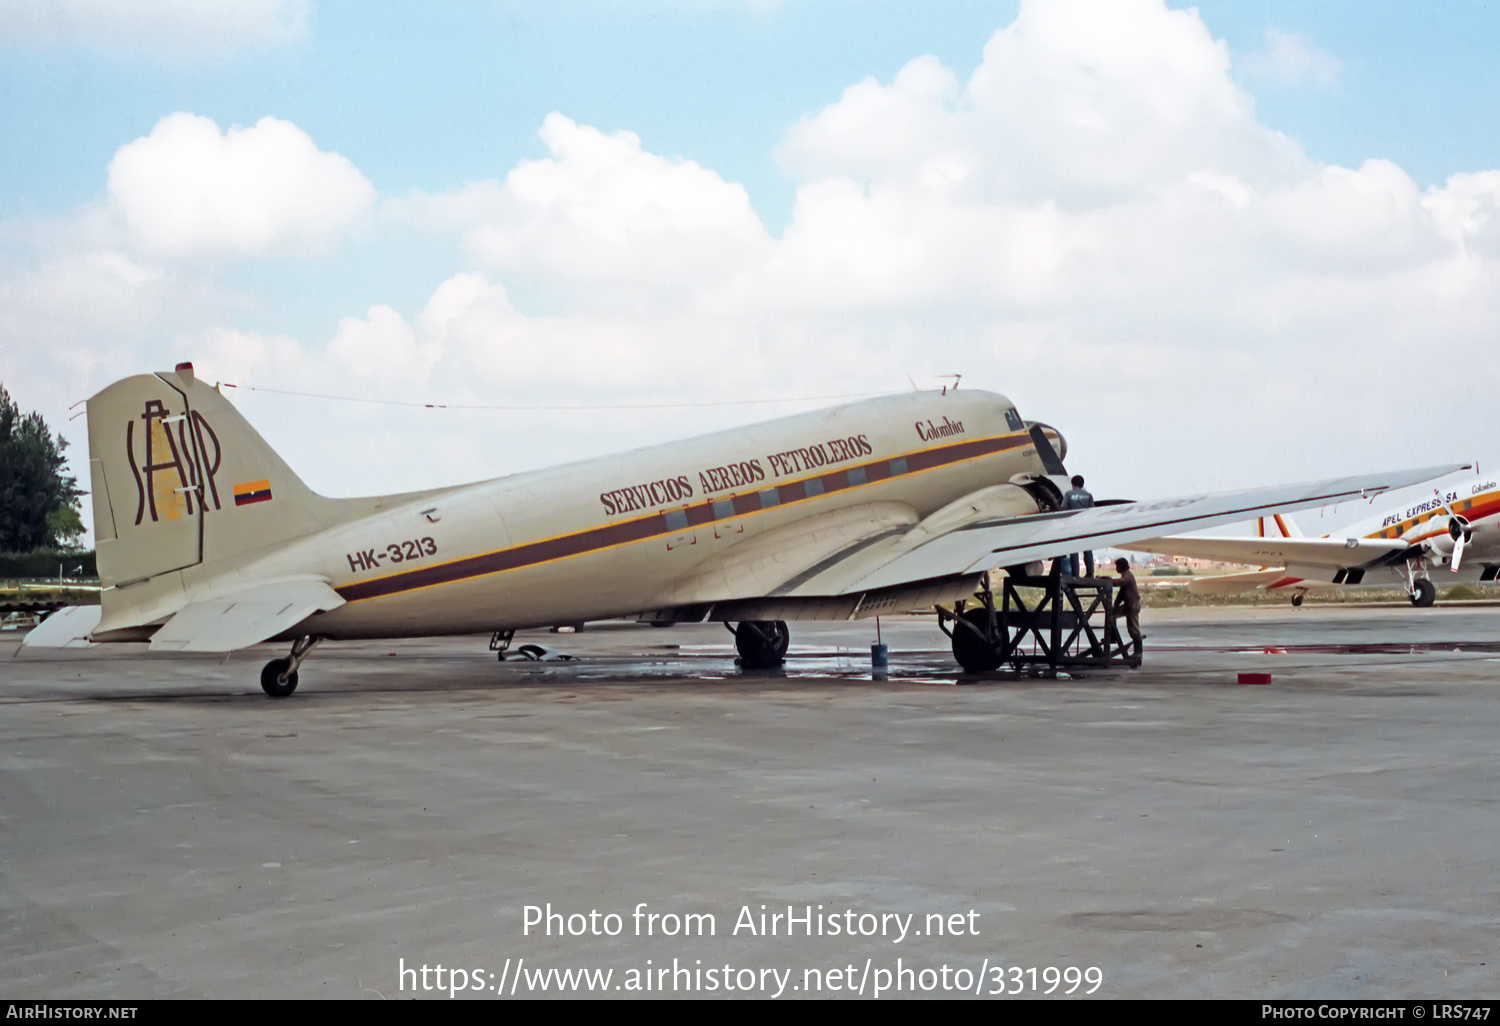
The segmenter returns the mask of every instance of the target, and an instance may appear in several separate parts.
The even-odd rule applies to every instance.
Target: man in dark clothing
[[[1119,576],[1116,588],[1116,612],[1124,612],[1127,630],[1132,640],[1133,655],[1141,656],[1143,638],[1139,625],[1139,616],[1141,601],[1137,583],[1127,560],[1119,557],[1115,563]]]
[[[1076,475],[1071,478],[1072,489],[1064,495],[1062,509],[1067,510],[1091,508],[1094,504],[1094,497],[1084,487],[1084,478],[1080,475]],[[1095,572],[1094,553],[1090,550],[1083,553],[1086,569],[1086,577],[1092,578]],[[1069,575],[1077,578],[1079,570],[1079,554],[1072,554],[1068,559]]]

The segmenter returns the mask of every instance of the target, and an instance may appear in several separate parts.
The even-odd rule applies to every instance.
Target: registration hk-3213
[[[346,554],[351,570],[359,572],[377,568],[387,561],[393,564],[416,560],[437,554],[438,549],[435,541],[431,536],[389,544],[384,549],[374,548]]]

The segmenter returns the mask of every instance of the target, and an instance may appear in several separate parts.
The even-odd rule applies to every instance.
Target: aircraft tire
[[[1424,578],[1414,581],[1414,590],[1410,596],[1410,600],[1413,606],[1421,608],[1429,607],[1434,604],[1436,596],[1436,588],[1432,581]]]
[[[991,672],[998,668],[1000,662],[999,651],[974,632],[955,623],[952,634],[952,648],[954,657],[964,671],[968,673],[984,673]],[[982,630],[987,610],[980,608],[962,613],[964,620]]]
[[[735,629],[735,643],[742,667],[748,669],[765,669],[778,667],[782,664],[789,645],[789,631],[785,621],[741,621]]]
[[[284,698],[290,696],[296,689],[298,682],[298,675],[296,671],[286,672],[291,663],[290,658],[279,658],[267,663],[261,673],[261,685],[266,694],[273,698]]]
[[[1301,592],[1295,592],[1290,600],[1293,607],[1301,607],[1305,598],[1305,593]]]

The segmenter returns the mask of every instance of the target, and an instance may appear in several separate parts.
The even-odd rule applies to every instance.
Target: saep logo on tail
[[[195,411],[173,414],[160,399],[148,399],[139,418],[127,421],[125,431],[126,456],[137,487],[138,501],[134,522],[139,527],[148,515],[151,521],[174,520],[195,514],[194,498],[204,512],[222,508],[215,477],[222,463],[222,450],[217,435],[204,417]],[[265,497],[269,499],[269,482],[255,482],[264,487]]]

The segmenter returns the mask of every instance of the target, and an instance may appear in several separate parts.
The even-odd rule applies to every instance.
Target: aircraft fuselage
[[[310,573],[326,578],[347,604],[317,617],[316,633],[331,638],[417,636],[527,627],[630,615],[693,601],[684,581],[706,594],[700,569],[727,551],[770,533],[817,529],[819,515],[866,506],[885,511],[905,506],[917,521],[966,494],[1024,473],[1044,472],[1034,445],[1008,398],[979,390],[897,395],[467,486],[417,500],[300,540],[242,571],[248,578]]]

